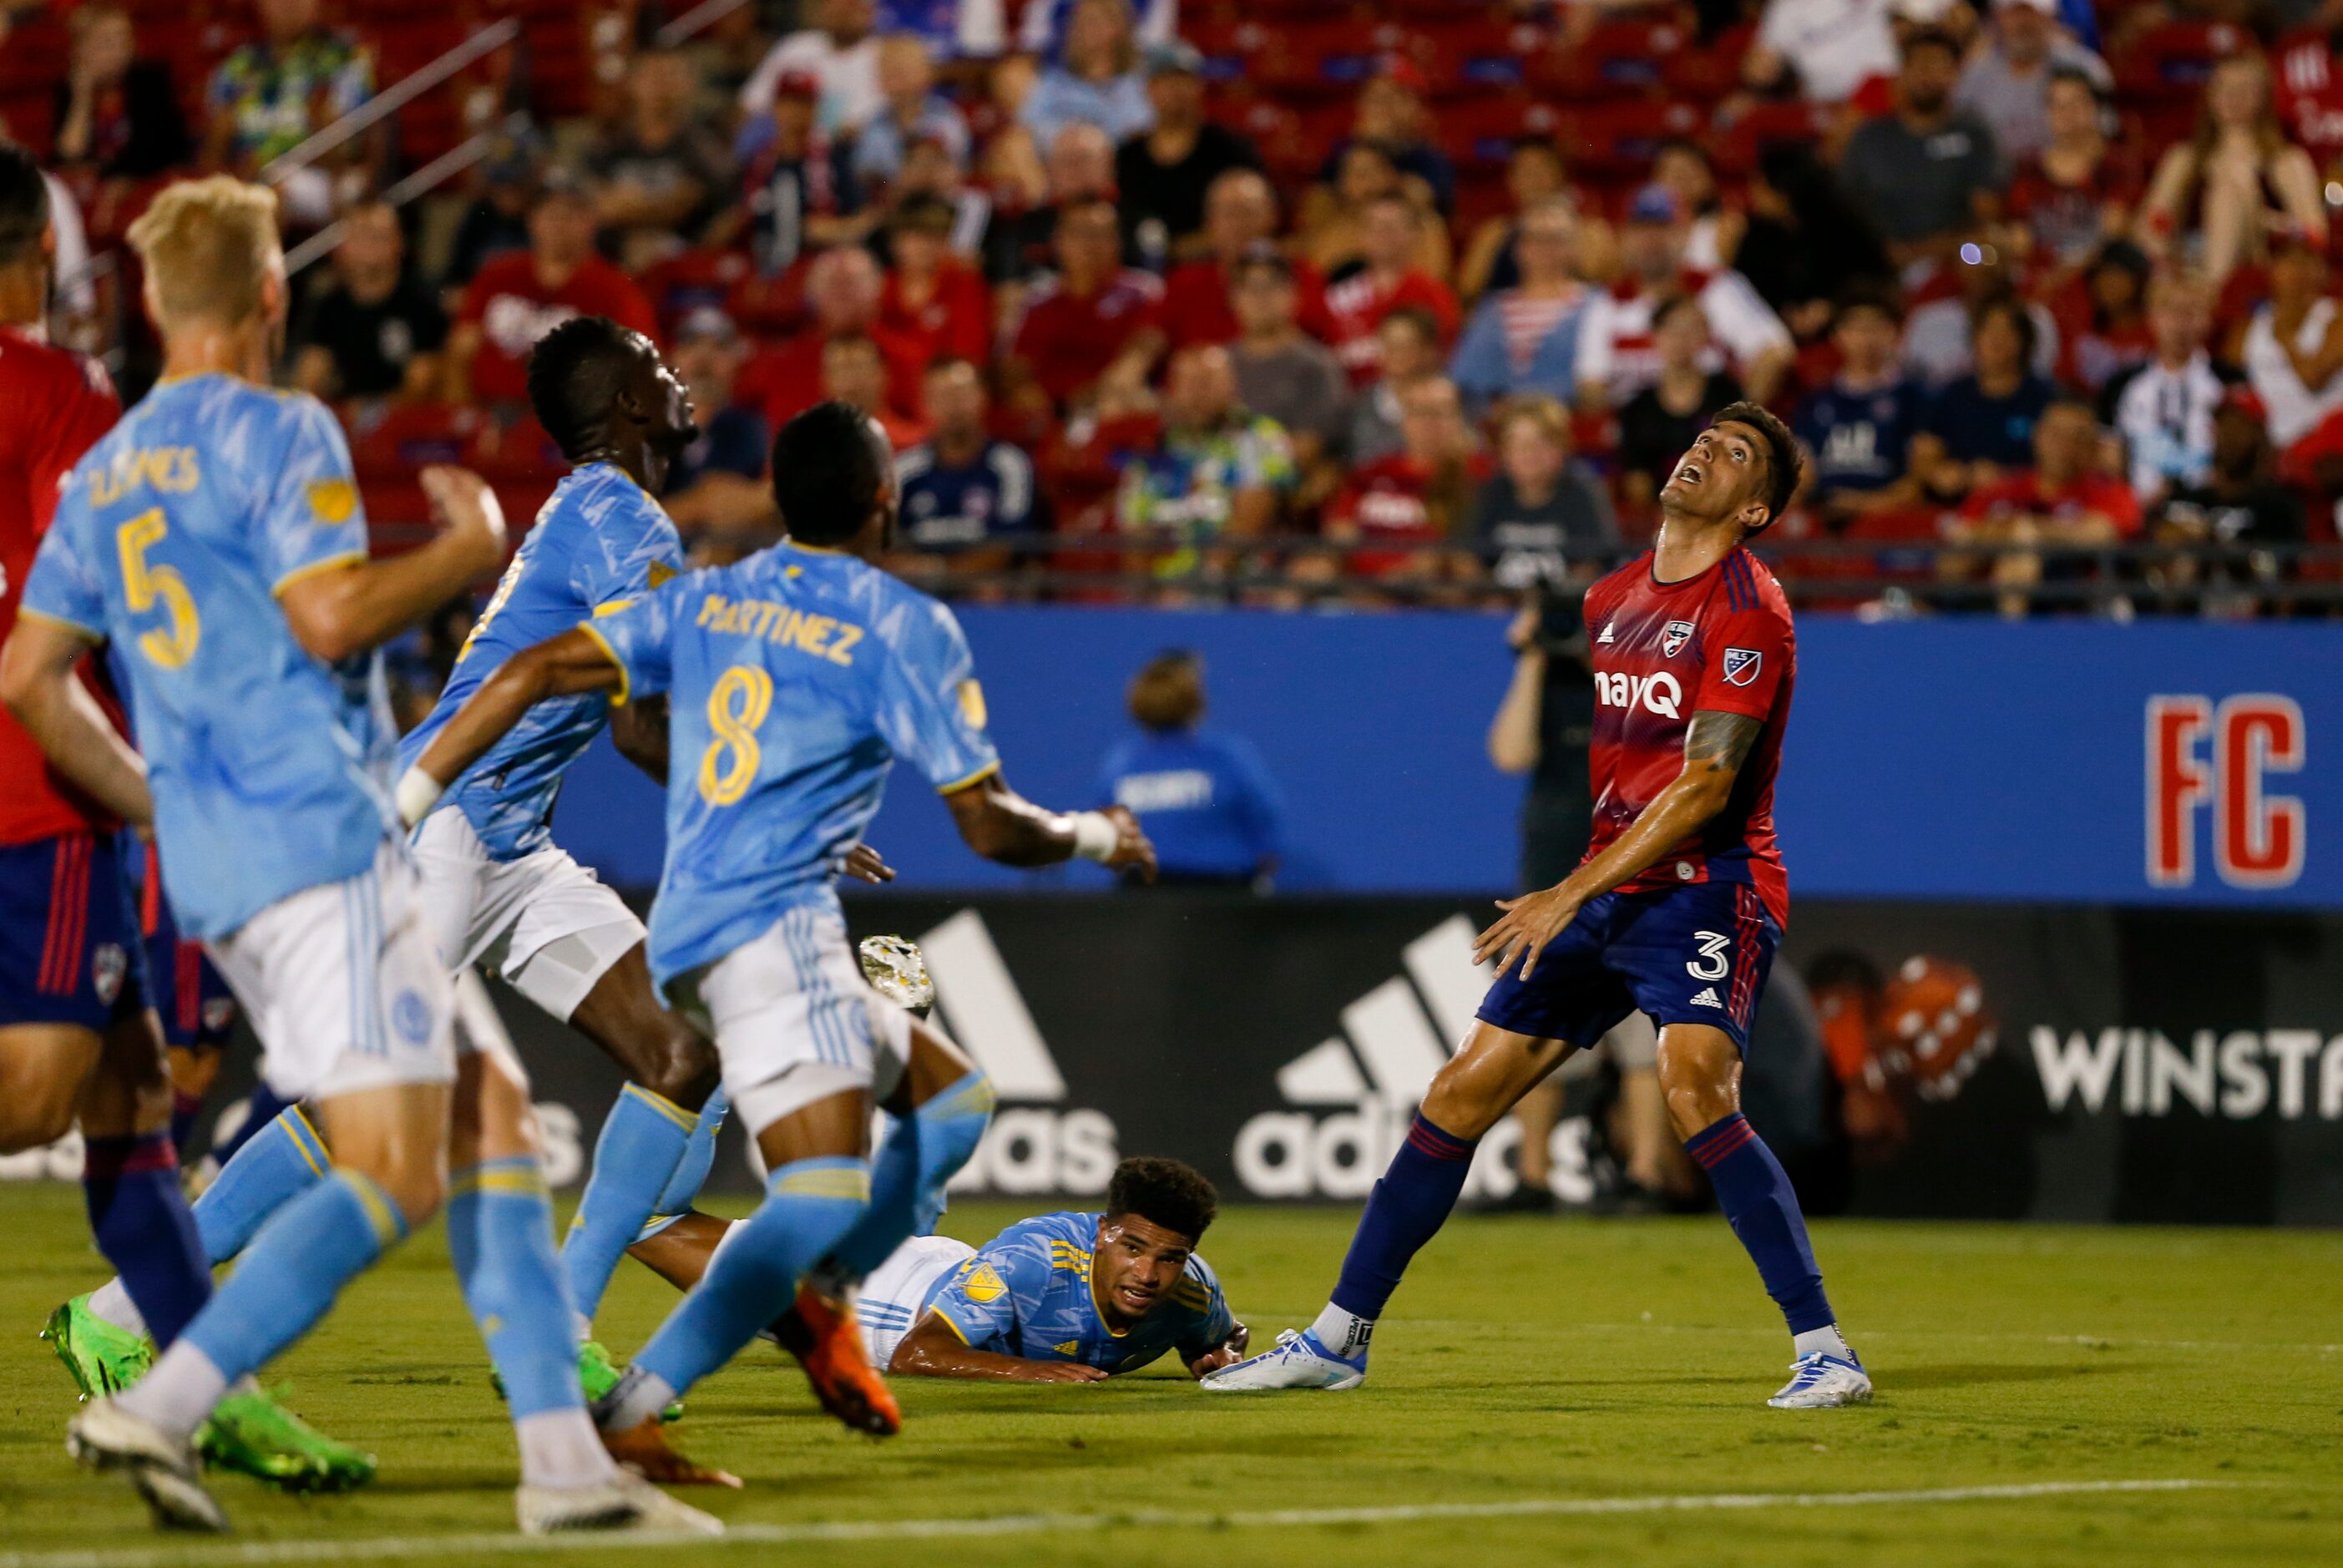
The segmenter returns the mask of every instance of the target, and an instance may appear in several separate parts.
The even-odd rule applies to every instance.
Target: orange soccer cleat
[[[739,1489],[743,1483],[738,1477],[723,1471],[699,1465],[671,1448],[659,1421],[656,1417],[620,1431],[601,1430],[600,1435],[605,1447],[619,1464],[650,1482],[664,1485],[707,1485]]]
[[[799,1361],[821,1407],[850,1429],[877,1437],[894,1436],[901,1428],[900,1410],[880,1374],[870,1363],[850,1302],[824,1294],[807,1283],[800,1287],[793,1309],[771,1326],[777,1341]]]

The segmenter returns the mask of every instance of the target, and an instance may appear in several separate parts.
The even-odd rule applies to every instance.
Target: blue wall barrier
[[[1952,620],[1876,624],[1815,616],[1801,623],[1799,682],[1776,810],[1795,896],[2343,908],[2343,856],[2330,838],[2343,799],[2332,737],[2343,736],[2343,626]],[[1288,794],[1291,849],[1280,887],[1295,891],[1498,892],[1511,883],[1520,786],[1487,763],[1483,737],[1510,673],[1502,616],[1467,613],[1311,616],[1238,611],[1155,612],[1043,608],[962,609],[1010,780],[1047,805],[1092,804],[1101,758],[1130,729],[1121,693],[1139,664],[1168,646],[1196,648],[1207,661],[1212,722],[1251,738]],[[656,880],[661,841],[659,792],[602,743],[578,769],[561,799],[556,836],[614,883],[639,888]],[[960,846],[947,813],[913,772],[900,769],[870,836],[912,888],[1090,887],[1103,881],[1092,867],[1021,874],[982,863]]]

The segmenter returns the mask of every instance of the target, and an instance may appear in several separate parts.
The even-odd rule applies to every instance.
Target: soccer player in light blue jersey
[[[757,1141],[769,1173],[766,1196],[596,1411],[616,1452],[790,1305],[809,1271],[829,1258],[849,1277],[863,1277],[941,1211],[943,1184],[973,1151],[993,1099],[988,1081],[942,1036],[868,987],[848,938],[832,881],[878,807],[894,759],[910,760],[944,797],[967,843],[990,859],[1029,867],[1074,857],[1151,869],[1152,849],[1128,811],[1059,815],[1031,805],[1003,782],[967,645],[950,609],[876,568],[891,538],[896,500],[886,444],[860,413],[832,401],[798,417],[775,439],[772,484],[789,540],[732,566],[679,578],[634,604],[508,659],[426,748],[399,786],[402,809],[414,817],[546,698],[598,691],[623,703],[668,693],[671,706],[666,861],[649,935],[652,974],[681,1010],[709,1024],[732,1106]],[[897,1116],[873,1160],[869,1143],[874,1103]]]
[[[447,1202],[451,1251],[468,1302],[513,1395],[523,1473],[516,1509],[524,1530],[721,1527],[618,1468],[595,1437],[578,1382],[526,1083],[511,1062],[457,1053],[449,1023],[451,980],[420,920],[414,878],[380,781],[390,738],[378,645],[497,563],[504,529],[485,484],[455,469],[427,469],[422,481],[448,527],[421,549],[372,563],[345,438],[322,403],[267,388],[288,297],[272,192],[222,176],[169,186],[129,232],[146,266],[145,302],[165,342],[165,375],[154,392],[73,469],[28,581],[0,685],[58,769],[130,822],[153,825],[179,927],[206,943],[261,1036],[266,1078],[287,1098],[312,1101],[335,1155],[333,1171],[269,1217],[229,1278],[138,1383],[86,1406],[69,1426],[68,1447],[84,1462],[126,1473],[164,1525],[219,1531],[227,1522],[201,1483],[190,1439],[223,1397],[317,1322],[344,1284]],[[70,669],[91,645],[116,643],[129,675],[144,764],[71,697]]]

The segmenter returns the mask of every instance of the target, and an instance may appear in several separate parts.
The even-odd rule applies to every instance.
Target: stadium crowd
[[[1769,544],[1803,603],[1892,612],[2327,614],[2337,602],[2336,515],[2343,497],[2343,311],[2330,259],[2343,193],[2343,0],[805,0],[800,15],[736,7],[687,37],[669,13],[499,1],[417,11],[386,0],[1,0],[0,116],[55,171],[60,221],[59,334],[106,354],[132,394],[153,368],[121,232],[164,179],[223,167],[278,184],[292,238],[316,236],[283,373],[342,410],[384,541],[426,517],[416,470],[451,458],[478,467],[526,519],[561,470],[522,397],[530,346],[570,314],[604,313],[657,337],[691,383],[705,427],[670,499],[677,520],[712,556],[769,538],[769,432],[825,396],[864,408],[900,448],[907,572],[964,595],[1299,603],[1483,603],[1619,556],[1648,538],[1671,465],[1711,411],[1746,395],[1788,417],[1810,452],[1800,503]],[[358,136],[313,136],[499,15],[520,35]],[[424,200],[393,207],[385,190],[477,133],[487,153]]]

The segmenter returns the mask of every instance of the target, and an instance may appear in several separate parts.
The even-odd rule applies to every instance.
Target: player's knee
[[[15,1153],[50,1144],[71,1131],[89,1065],[87,1058],[51,1049],[24,1047],[13,1042],[0,1046],[0,1153]]]
[[[670,1015],[663,1019],[653,1047],[640,1064],[643,1085],[687,1111],[699,1111],[717,1087],[720,1075],[719,1060],[711,1042]]]
[[[1444,1064],[1429,1086],[1420,1106],[1421,1114],[1440,1130],[1460,1140],[1476,1140],[1489,1131],[1510,1107],[1492,1092],[1486,1075],[1473,1072],[1463,1053]]]
[[[1737,1073],[1714,1059],[1713,1053],[1673,1049],[1664,1039],[1657,1071],[1669,1120],[1679,1139],[1687,1139],[1738,1111]]]

